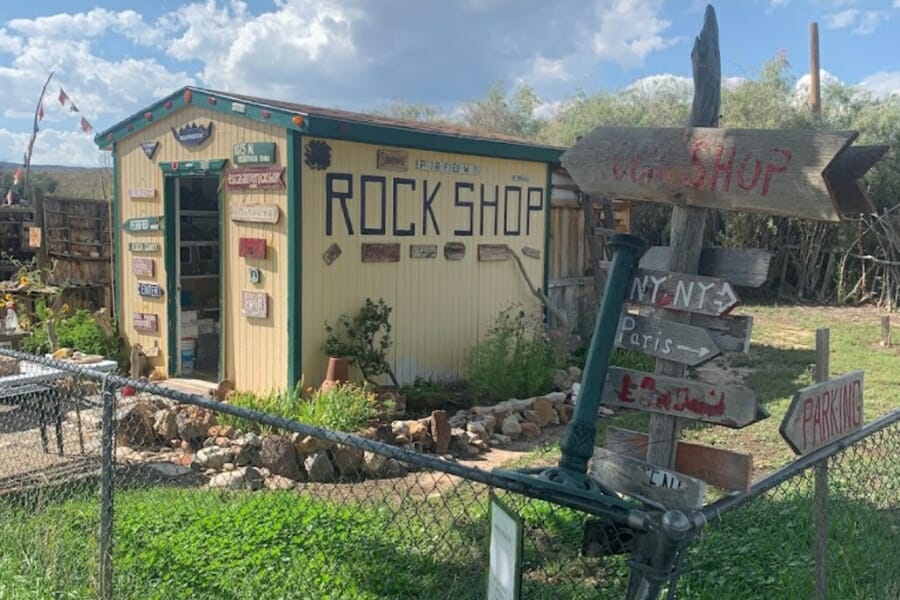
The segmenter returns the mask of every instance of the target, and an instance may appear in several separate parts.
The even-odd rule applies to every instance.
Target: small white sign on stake
[[[489,559],[489,569],[487,583],[487,600],[521,600],[521,565],[523,534],[523,527],[521,519],[492,494],[490,504],[490,519],[491,525]]]

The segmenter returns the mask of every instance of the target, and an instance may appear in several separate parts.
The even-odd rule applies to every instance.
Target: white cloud
[[[691,95],[693,92],[693,80],[687,77],[670,74],[656,74],[638,79],[624,89],[629,90],[633,90],[649,97],[651,97],[661,92],[666,92]]]
[[[595,6],[595,15],[599,23],[598,30],[593,37],[592,44],[594,52],[600,59],[615,62],[624,67],[638,66],[652,52],[664,49],[682,41],[682,38],[664,36],[665,32],[669,29],[671,22],[660,17],[662,0],[599,0]]]
[[[8,24],[9,28],[28,37],[82,39],[106,35],[109,30],[123,35],[132,42],[149,45],[160,41],[162,33],[145,22],[140,14],[132,10],[115,12],[100,8],[96,8],[88,12],[72,14],[63,13],[31,19],[13,19]]]
[[[21,51],[22,43],[21,38],[9,35],[5,29],[0,29],[0,52],[6,52],[15,54]]]
[[[69,131],[48,130],[39,132],[34,144],[32,160],[33,164],[72,166],[99,166],[101,158],[101,153],[93,141],[93,137],[81,131]],[[17,162],[21,160],[27,148],[30,133],[15,132],[0,128],[0,147],[10,150],[3,156],[8,156],[10,160]]]
[[[538,80],[548,80],[567,81],[571,79],[571,75],[566,68],[565,60],[561,59],[549,59],[540,54],[533,60],[531,73],[531,77]]]
[[[862,10],[853,8],[834,13],[826,14],[824,17],[826,27],[830,29],[841,29],[850,28],[853,33],[859,35],[867,35],[873,33],[881,23],[889,19],[890,15],[886,11]]]
[[[893,95],[900,95],[900,71],[894,71],[890,72],[884,71],[870,75],[858,84],[859,87],[869,92],[876,97],[885,97]]]
[[[537,119],[544,119],[549,120],[556,116],[564,106],[564,101],[551,101],[549,102],[543,102],[536,107],[532,112],[532,116]]]

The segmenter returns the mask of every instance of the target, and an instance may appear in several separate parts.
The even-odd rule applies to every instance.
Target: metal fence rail
[[[331,431],[73,365],[0,349],[4,355],[53,369],[59,374],[30,388],[0,385],[0,537],[0,598],[254,598],[330,598],[485,598],[490,502],[493,495],[517,513],[524,524],[523,599],[652,598],[668,581],[672,564],[681,571],[676,594],[683,598],[808,598],[813,588],[814,467],[828,464],[828,583],[832,598],[895,598],[900,563],[900,411],[881,419],[832,447],[823,449],[757,482],[749,493],[728,496],[685,518],[687,548],[676,540],[649,542],[662,525],[662,516],[625,503],[605,505],[445,459],[378,441],[377,429],[369,438]],[[638,574],[652,585],[640,587]]]

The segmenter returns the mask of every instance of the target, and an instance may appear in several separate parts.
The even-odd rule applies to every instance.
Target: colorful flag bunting
[[[22,175],[22,167],[18,167],[14,174],[13,180],[13,184],[14,186],[18,186]]]
[[[39,121],[43,119],[45,115],[45,114],[42,102],[40,104],[39,102],[38,113],[38,119]]]
[[[68,95],[66,94],[62,88],[60,88],[60,92],[58,98],[61,105],[65,106],[66,103],[69,99]]]
[[[70,112],[79,112],[78,109],[74,103],[71,103],[70,108]]]
[[[7,205],[12,205],[14,200],[13,195],[13,190],[14,189],[10,188],[7,193],[5,199]]]
[[[93,130],[93,128],[89,122],[83,117],[81,117],[81,129],[86,133],[91,133]]]

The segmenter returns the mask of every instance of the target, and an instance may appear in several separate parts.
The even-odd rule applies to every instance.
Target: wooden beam
[[[703,505],[705,494],[705,482],[690,476],[659,467],[638,459],[615,453],[603,448],[596,448],[590,465],[589,476],[608,488],[637,498],[662,509],[687,511],[698,509]]]

